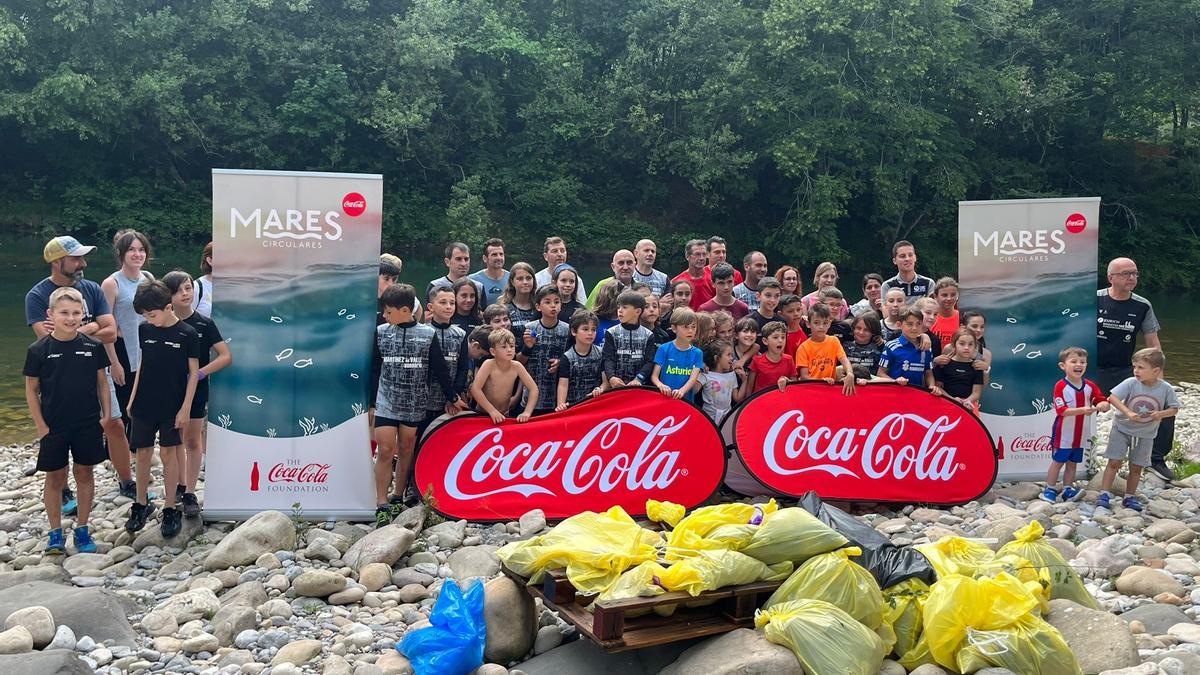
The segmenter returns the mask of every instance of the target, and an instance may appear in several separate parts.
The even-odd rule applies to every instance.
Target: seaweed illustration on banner
[[[218,421],[223,428],[227,429],[231,426],[232,422],[232,418],[227,414],[223,414],[218,417]]]
[[[305,417],[298,420],[298,424],[302,428],[304,436],[309,436],[315,434],[318,427],[315,418],[309,417]]]
[[[357,402],[350,405],[353,413],[357,416],[362,414],[366,412],[365,408],[361,402]]]
[[[1032,401],[1031,400],[1031,404],[1035,410],[1038,414],[1043,413],[1049,410],[1050,406],[1044,398],[1039,398]]]

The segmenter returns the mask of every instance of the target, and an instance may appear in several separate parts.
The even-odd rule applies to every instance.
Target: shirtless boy
[[[527,422],[537,405],[539,391],[535,381],[523,365],[515,361],[516,347],[515,337],[511,331],[502,329],[492,331],[489,336],[490,352],[493,358],[485,361],[481,366],[471,386],[471,394],[481,409],[489,415],[494,423],[500,424],[506,417],[501,408],[507,410],[511,401],[515,383],[519,380],[529,393],[525,409],[517,418],[518,422]]]

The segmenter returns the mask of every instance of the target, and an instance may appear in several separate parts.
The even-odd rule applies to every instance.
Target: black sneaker
[[[1165,481],[1170,482],[1174,481],[1176,477],[1172,470],[1163,459],[1155,459],[1148,468],[1149,471]]]
[[[119,495],[136,501],[136,481],[131,479],[132,480],[119,480]]]
[[[170,539],[178,535],[181,530],[182,518],[182,512],[177,508],[169,507],[164,508],[161,526],[161,533],[164,539]]]
[[[125,525],[125,529],[130,532],[137,532],[144,528],[152,508],[151,506],[141,504],[135,501],[131,506],[130,516]]]
[[[375,524],[377,529],[385,527],[391,524],[392,517],[390,507],[387,505],[382,505],[376,508]]]
[[[199,516],[201,512],[201,508],[198,502],[197,496],[193,493],[184,493],[181,499],[183,515],[190,517],[195,517]]]
[[[176,486],[175,502],[178,503],[182,501],[183,496],[186,492],[186,486],[181,484]]]

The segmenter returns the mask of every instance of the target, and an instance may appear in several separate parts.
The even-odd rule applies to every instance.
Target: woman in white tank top
[[[201,276],[194,279],[195,291],[193,295],[192,306],[193,310],[207,317],[212,314],[212,293],[213,289],[212,278],[212,260],[213,244],[211,240],[204,248],[200,264]]]

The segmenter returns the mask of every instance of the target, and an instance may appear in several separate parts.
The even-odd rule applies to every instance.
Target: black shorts
[[[182,444],[180,430],[175,428],[175,422],[173,418],[167,420],[153,421],[133,416],[131,423],[131,449],[135,451],[144,448],[153,448],[157,434],[160,446],[165,447],[177,446]]]
[[[199,394],[195,396],[190,409],[190,419],[202,419],[207,417],[207,409],[208,397],[206,393],[202,398]]]
[[[397,428],[402,426],[410,428],[418,428],[420,423],[409,422],[376,415],[374,419],[374,425],[376,428],[385,427],[393,427]]]
[[[107,452],[105,448],[103,430],[97,419],[64,429],[53,429],[41,439],[39,453],[36,467],[38,471],[55,471],[65,468],[68,464],[68,453],[75,464],[82,466],[94,466],[107,459]]]

